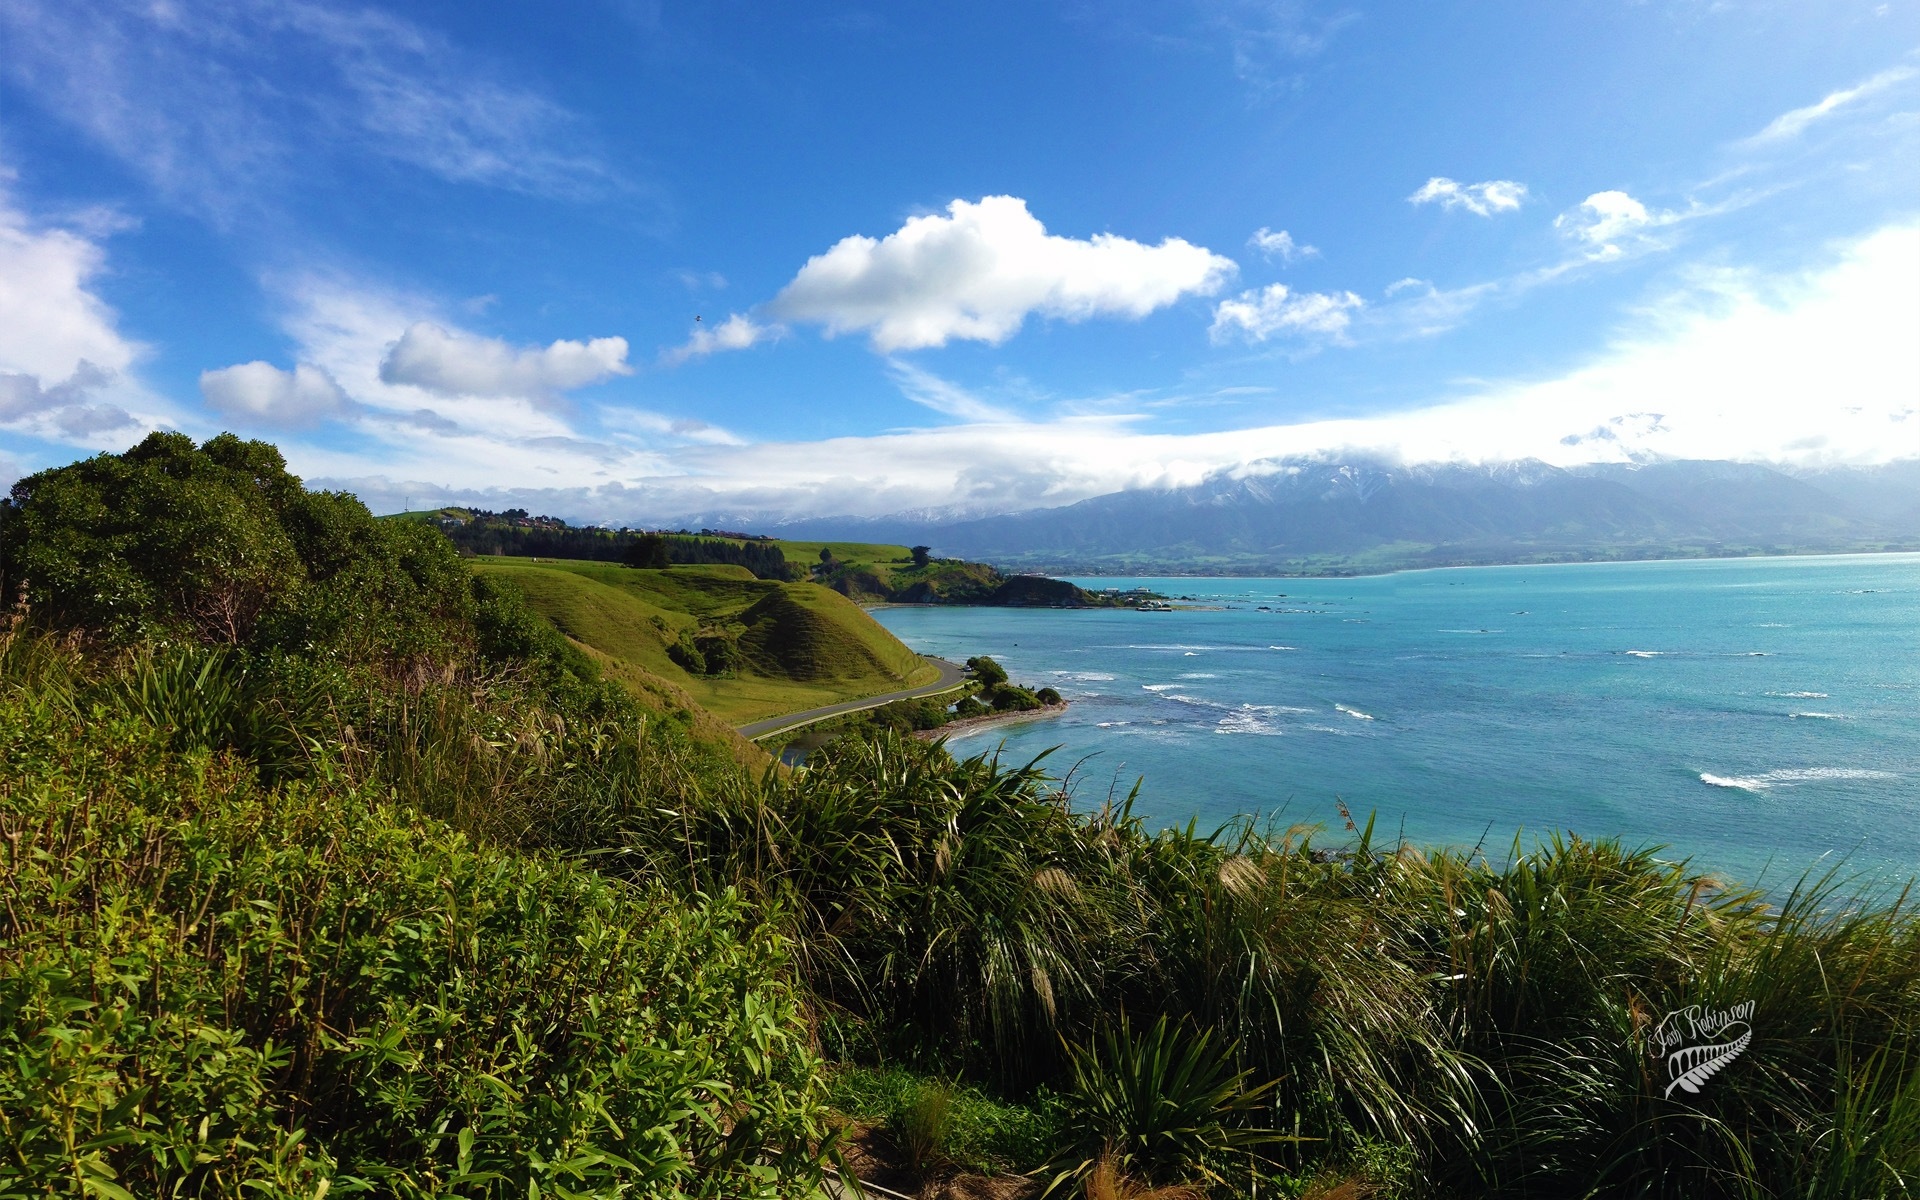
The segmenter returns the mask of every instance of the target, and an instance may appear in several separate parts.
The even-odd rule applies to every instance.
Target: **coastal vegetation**
[[[668,654],[682,631],[739,623],[740,662],[777,661],[820,631],[799,614],[862,613],[840,595],[810,603],[740,568],[478,562],[420,523],[376,521],[350,496],[306,490],[265,444],[155,435],[136,448],[23,479],[0,512],[0,581],[11,604],[0,651],[0,1195],[790,1196],[812,1193],[829,1168],[957,1195],[1400,1196],[1893,1197],[1920,1186],[1920,930],[1906,894],[1854,888],[1835,873],[1766,896],[1621,841],[1564,836],[1487,851],[1427,851],[1388,840],[1343,812],[1329,832],[1244,819],[1215,830],[1149,827],[1128,795],[1079,795],[1047,768],[882,732],[834,741],[798,772],[745,759],[691,690],[705,679]],[[1687,1086],[1668,1067],[1675,1040],[1714,1051]],[[827,643],[884,669],[886,641]]]
[[[797,748],[808,753],[841,737],[871,737],[885,733],[926,738],[957,726],[967,727],[1042,710],[1064,710],[1067,702],[1055,688],[1044,686],[1033,690],[1011,682],[1002,666],[987,656],[975,656],[966,660],[970,678],[957,690],[898,700],[817,721],[755,740],[770,751]]]
[[[663,568],[674,565],[729,565],[747,568],[756,578],[778,580],[802,578],[789,565],[789,557],[768,539],[707,531],[669,533],[610,529],[597,526],[574,526],[560,519],[515,509],[502,512],[474,509],[447,508],[423,513],[403,515],[403,519],[416,520],[437,527],[463,552],[477,556],[537,557],[624,563],[631,566]]]

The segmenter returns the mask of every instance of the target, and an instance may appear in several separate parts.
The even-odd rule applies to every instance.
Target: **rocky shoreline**
[[[918,740],[931,741],[952,736],[957,733],[969,733],[980,728],[1027,719],[1047,718],[1057,716],[1065,712],[1069,706],[1069,701],[1063,700],[1056,704],[1034,709],[990,713],[975,717],[958,719],[934,729],[917,731],[912,735]]]

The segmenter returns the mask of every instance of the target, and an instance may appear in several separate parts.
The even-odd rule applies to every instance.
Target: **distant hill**
[[[655,704],[691,701],[732,724],[928,683],[939,674],[850,600],[816,584],[760,580],[742,567],[725,565],[640,569],[589,561],[538,561],[502,557],[471,560],[481,573],[515,582],[532,607],[597,658],[607,673]]]
[[[838,542],[800,542],[783,540],[773,543],[785,548],[795,566],[807,563],[812,579],[861,603],[906,603],[1009,607],[1100,607],[1115,604],[1112,598],[1086,591],[1066,581],[1034,575],[1008,575],[987,564],[952,558],[931,558],[918,563],[908,547]],[[821,548],[829,552],[830,558],[819,557]]]
[[[917,560],[910,545],[872,542],[799,540],[709,529],[660,533],[570,524],[563,519],[516,510],[500,513],[471,509],[447,508],[427,512],[396,514],[384,519],[422,523],[438,529],[461,551],[476,558],[551,559],[631,564],[640,561],[642,543],[655,542],[667,566],[735,565],[761,580],[815,582],[862,603],[893,602],[1038,607],[1096,607],[1114,602],[1061,581],[1028,575],[1009,576],[988,565],[952,559]]]
[[[1117,492],[1069,505],[893,532],[931,545],[940,553],[1012,567],[1074,573],[1113,573],[1149,570],[1342,573],[1452,564],[1705,556],[1920,548],[1920,463],[1794,471],[1758,464],[1697,460],[1559,468],[1534,460],[1502,463],[1404,465],[1366,458],[1264,460],[1189,487]],[[849,530],[882,526],[884,522],[848,522]],[[808,526],[822,532],[832,524],[814,519]]]

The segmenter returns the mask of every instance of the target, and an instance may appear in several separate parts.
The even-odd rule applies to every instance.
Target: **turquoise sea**
[[[1093,804],[1145,777],[1137,810],[1155,823],[1212,826],[1247,812],[1340,830],[1336,796],[1391,840],[1484,847],[1497,858],[1515,839],[1554,829],[1660,845],[1734,878],[1780,887],[1808,867],[1836,862],[1887,880],[1920,874],[1920,554],[1448,569],[1349,579],[1156,578],[1075,580],[1089,589],[1146,587],[1214,608],[1163,612],[893,607],[874,614],[914,649],[951,658],[991,654],[1020,682],[1058,687],[1072,706],[1058,717],[988,727],[953,744],[962,755],[1004,744],[1004,755],[1023,760],[1054,746],[1054,771],[1073,769],[1081,803]]]

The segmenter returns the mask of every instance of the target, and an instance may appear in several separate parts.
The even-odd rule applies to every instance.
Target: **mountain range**
[[[875,518],[817,518],[780,525],[781,537],[828,537],[929,545],[936,553],[1014,567],[1070,573],[1123,573],[1152,571],[1342,573],[1444,565],[1920,549],[1920,459],[1880,465],[1810,468],[1705,460],[1558,467],[1536,460],[1478,464],[1401,464],[1367,457],[1259,460],[1190,486],[1120,491],[1067,505],[972,519],[932,521],[917,513]]]

